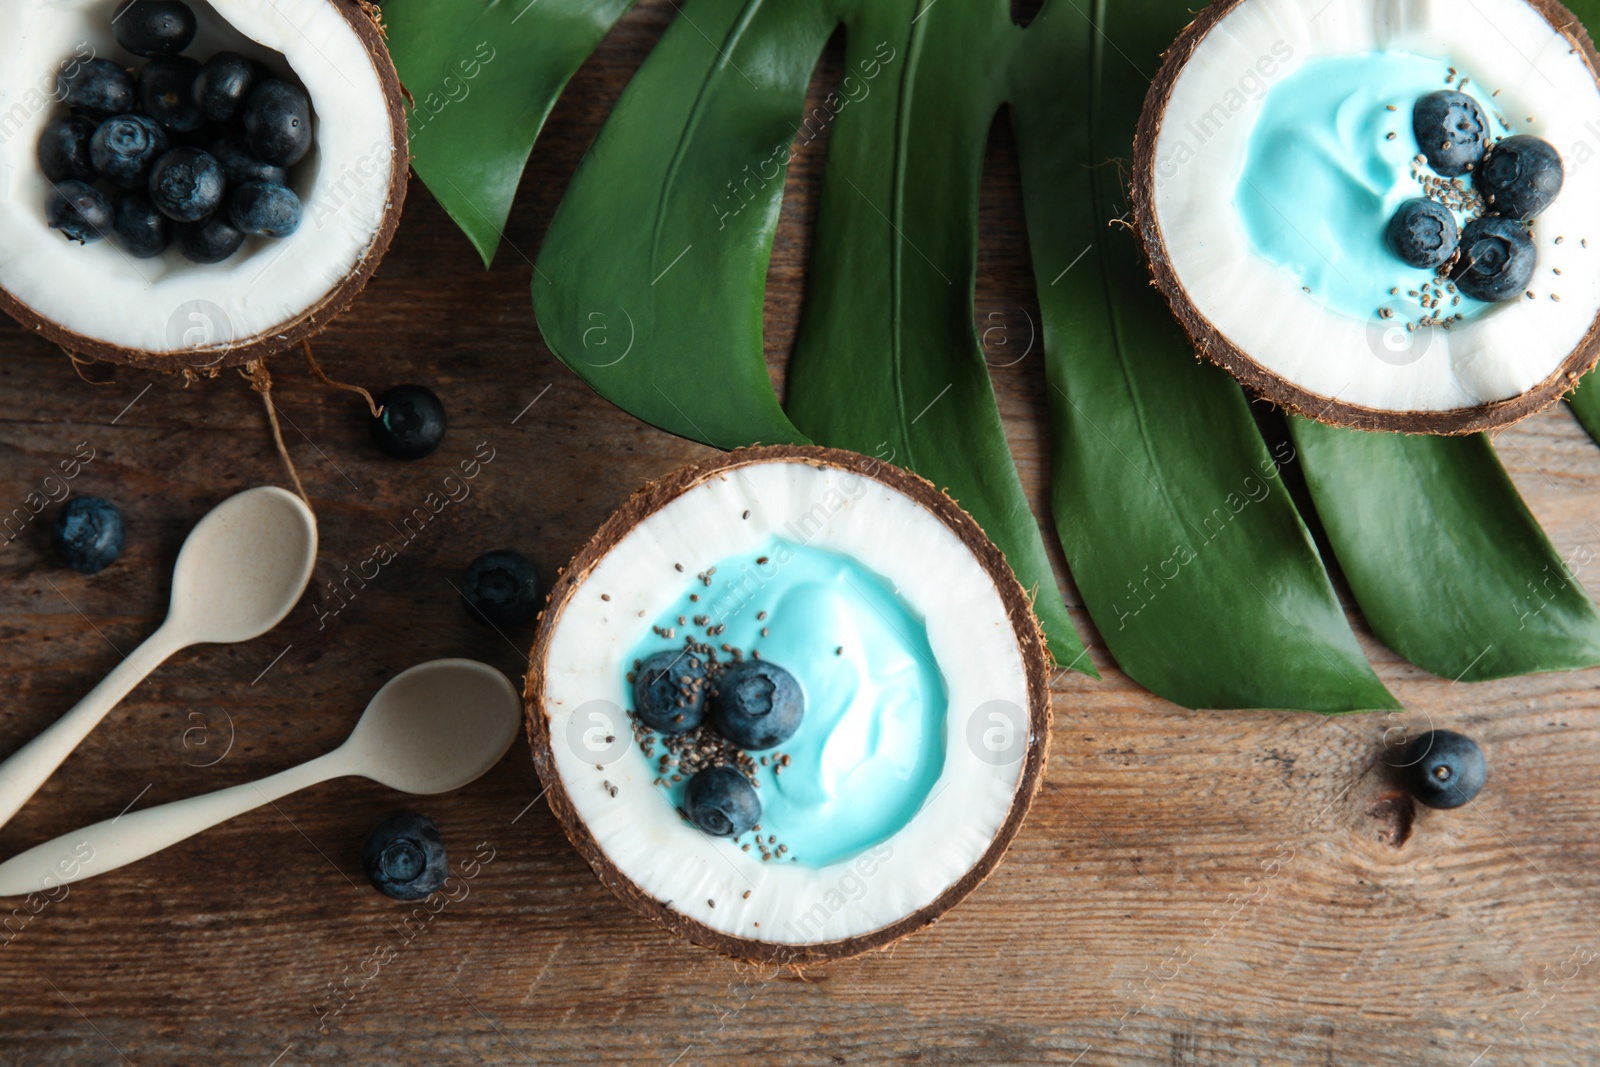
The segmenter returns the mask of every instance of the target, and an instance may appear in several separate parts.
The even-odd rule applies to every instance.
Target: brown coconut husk
[[[1136,225],[1156,286],[1165,296],[1198,352],[1233,375],[1249,392],[1316,421],[1360,430],[1449,435],[1462,435],[1504,427],[1553,405],[1600,361],[1600,312],[1576,347],[1550,376],[1518,396],[1482,405],[1435,412],[1380,410],[1313,393],[1278,376],[1252,359],[1220,331],[1189,298],[1171,264],[1154,207],[1156,145],[1177,79],[1212,29],[1235,8],[1251,0],[1217,0],[1205,8],[1171,46],[1147,96],[1136,132],[1131,196]],[[1600,57],[1590,36],[1576,16],[1557,0],[1525,0],[1582,56],[1592,75],[1600,70]]]
[[[1028,598],[1001,553],[968,514],[930,482],[901,468],[856,453],[810,446],[772,446],[737,450],[707,462],[687,466],[641,488],[607,521],[564,570],[551,592],[532,653],[525,684],[527,730],[536,768],[551,809],[571,842],[604,884],[633,909],[677,935],[736,960],[797,966],[813,965],[887,947],[932,924],[973,891],[994,871],[1019,829],[1039,787],[1047,760],[1051,717],[1047,652]],[[985,569],[1003,599],[1027,671],[1030,739],[1023,772],[1006,819],[978,863],[930,904],[880,929],[848,939],[814,944],[789,944],[739,937],[711,928],[647,894],[615,866],[576,811],[556,765],[542,694],[551,640],[564,611],[595,567],[638,523],[694,487],[742,467],[778,462],[828,466],[861,475],[913,497],[960,537]]]

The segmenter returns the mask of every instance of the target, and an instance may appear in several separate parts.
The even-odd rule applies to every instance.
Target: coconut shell
[[[737,960],[803,966],[841,959],[885,947],[933,923],[978,887],[999,863],[1023,821],[1041,782],[1047,758],[1051,717],[1047,652],[1028,598],[1001,553],[966,512],[931,483],[917,475],[875,459],[843,450],[788,445],[739,449],[706,463],[687,466],[639,489],[571,560],[552,590],[531,655],[525,687],[527,729],[535,766],[551,809],[571,842],[605,885],[637,912],[692,942]],[[575,809],[553,756],[551,731],[543,707],[543,679],[552,637],[565,609],[595,567],[637,524],[697,485],[741,467],[775,462],[804,463],[852,472],[902,492],[922,504],[958,536],[980,562],[998,590],[1014,630],[1027,676],[1030,737],[1021,777],[1006,818],[978,862],[931,903],[883,928],[848,939],[808,944],[790,944],[738,937],[707,926],[647,894],[613,864]]]
[[[204,371],[247,364],[276,354],[315,336],[350,305],[372,277],[390,245],[400,222],[409,178],[409,150],[404,93],[377,20],[359,0],[328,0],[365,45],[383,89],[394,142],[394,158],[386,211],[368,249],[354,270],[315,304],[272,329],[228,346],[196,352],[150,352],[122,347],[76,333],[62,324],[44,317],[0,287],[0,310],[80,360],[101,361],[173,373]]]
[[[1345,402],[1308,391],[1260,365],[1216,328],[1190,299],[1173,268],[1155,212],[1155,148],[1177,79],[1211,30],[1234,9],[1250,0],[1215,0],[1188,25],[1164,55],[1164,61],[1145,99],[1135,137],[1131,200],[1137,228],[1156,286],[1165,296],[1198,352],[1233,375],[1249,392],[1318,422],[1367,431],[1461,435],[1507,426],[1554,404],[1600,361],[1600,312],[1580,342],[1550,376],[1521,394],[1500,401],[1444,411],[1388,411]],[[1579,19],[1557,0],[1524,0],[1577,50],[1593,75],[1600,70],[1600,54]]]

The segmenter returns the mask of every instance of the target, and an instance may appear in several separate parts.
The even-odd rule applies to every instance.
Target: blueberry
[[[1558,151],[1545,140],[1526,135],[1517,135],[1501,141],[1492,148],[1474,178],[1474,186],[1483,197],[1490,211],[1503,216],[1524,221],[1530,220],[1546,210],[1559,194],[1564,180],[1564,168]]]
[[[1418,801],[1431,807],[1445,809],[1463,806],[1477,795],[1486,781],[1486,763],[1481,749],[1473,740],[1461,734],[1446,730],[1432,730],[1418,736],[1407,745],[1397,764],[1404,778],[1408,792]]]
[[[423,816],[407,812],[391,816],[378,826],[368,838],[363,849],[363,860],[366,873],[373,886],[386,895],[398,900],[408,901],[426,898],[442,886],[450,872],[443,842],[435,823]]]
[[[704,719],[706,708],[706,662],[700,654],[686,648],[662,650],[648,657],[635,669],[632,687],[635,718],[656,731],[669,735],[686,733],[698,727]]]
[[[1484,216],[1468,223],[1460,235],[1460,256],[1451,275],[1461,293],[1477,300],[1495,302],[1518,297],[1526,290],[1536,265],[1536,252],[1526,225],[1497,216]]]
[[[1399,207],[1386,228],[1385,239],[1388,246],[1404,263],[1416,268],[1434,268],[1448,260],[1455,250],[1459,239],[1459,230],[1453,214],[1441,204],[1425,198],[1417,198],[1405,202]]]
[[[215,212],[222,202],[225,186],[224,176],[220,164],[206,152],[190,147],[177,147],[162,155],[153,166],[149,182],[149,195],[158,208],[170,218],[182,222],[194,222],[205,218]]]
[[[509,550],[497,550],[482,554],[470,563],[463,574],[461,593],[471,615],[495,627],[505,627],[519,625],[533,619],[539,610],[539,581],[533,563],[523,555]]]
[[[152,258],[164,252],[170,243],[171,238],[169,221],[142,192],[125,192],[119,198],[115,208],[114,231],[122,248],[135,258]]]
[[[312,131],[310,101],[303,90],[282,80],[270,79],[260,83],[251,92],[244,110],[243,119],[246,138],[251,149],[258,158],[270,164],[288,167],[300,162],[309,151],[312,143]]]
[[[38,156],[42,171],[52,183],[72,179],[92,183],[97,177],[90,150],[90,143],[96,128],[95,120],[84,116],[68,116],[49,123],[42,132],[38,146]]]
[[[85,574],[94,574],[106,568],[120,556],[125,544],[125,534],[121,513],[110,501],[96,497],[78,497],[68,502],[58,513],[52,528],[52,544],[57,555],[72,570]]]
[[[192,43],[198,28],[194,11],[178,0],[132,0],[119,8],[113,18],[113,29],[116,40],[129,52],[142,57],[172,56],[182,51]]]
[[[217,123],[229,122],[239,115],[258,76],[258,68],[251,60],[234,52],[219,52],[205,62],[193,85],[193,100],[206,121]]]
[[[114,219],[112,206],[103,193],[82,181],[68,180],[54,185],[48,198],[46,212],[49,226],[61,231],[66,238],[84,244],[99,240],[111,231]]]
[[[262,182],[254,182],[240,186],[231,193],[228,204],[228,215],[233,226],[248,234],[273,238],[284,238],[293,234],[300,226],[302,207],[300,199],[293,191],[282,185]]]
[[[763,660],[747,660],[732,664],[718,677],[710,708],[712,725],[722,736],[742,748],[752,751],[770,749],[791,737],[799,727],[804,713],[803,695],[798,681],[786,669]]]
[[[437,396],[431,390],[419,385],[405,384],[392,387],[377,398],[383,413],[370,421],[370,432],[373,440],[384,452],[398,459],[409,460],[424,458],[435,451],[444,437],[446,426],[445,411]]]
[[[132,111],[137,102],[137,90],[132,74],[112,61],[104,59],[93,59],[78,65],[71,74],[64,72],[58,75],[58,98],[74,109],[100,117]]]
[[[286,186],[288,180],[287,169],[262,162],[251,153],[242,135],[230,132],[210,143],[209,151],[223,168],[227,184],[231,187],[257,182],[264,182]]]
[[[171,226],[174,243],[184,257],[195,263],[212,264],[226,260],[239,250],[245,239],[245,234],[231,226],[221,212],[209,218],[195,222],[177,222]]]
[[[1469,171],[1483,158],[1487,145],[1490,128],[1478,103],[1466,94],[1452,90],[1439,90],[1419,98],[1413,110],[1413,130],[1419,149],[1435,172],[1446,177],[1458,176]]]
[[[760,821],[761,803],[754,787],[743,773],[730,766],[719,765],[703,769],[690,778],[685,788],[684,809],[691,822],[702,831],[713,836],[736,837],[749,831]]]
[[[205,125],[205,119],[194,99],[194,87],[201,70],[200,63],[187,57],[171,56],[151,60],[139,75],[140,100],[144,112],[167,128],[182,133],[197,131]]]
[[[133,114],[109,117],[98,127],[91,141],[91,158],[96,171],[109,182],[123,189],[147,189],[150,169],[156,159],[168,150],[168,142],[165,132],[152,120],[142,115]]]

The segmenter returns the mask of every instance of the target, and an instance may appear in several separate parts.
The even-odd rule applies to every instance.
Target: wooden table
[[[1467,686],[1428,677],[1364,636],[1380,674],[1411,710],[1403,717],[1189,712],[1158,701],[1115,671],[1082,608],[1074,614],[1106,679],[1058,678],[1049,779],[1007,862],[963,907],[893,951],[801,975],[733,965],[647,925],[603,889],[554,825],[523,745],[482,781],[457,795],[411,800],[354,779],[313,788],[5,921],[0,945],[0,1064],[428,1064],[1312,1064],[1413,1065],[1593,1064],[1600,1017],[1599,865],[1591,858],[1600,816],[1600,671]],[[546,581],[634,486],[705,451],[650,429],[600,400],[542,346],[529,305],[530,260],[581,152],[673,9],[659,0],[636,9],[572,83],[532,162],[498,263],[490,274],[417,182],[396,245],[369,290],[317,345],[329,373],[377,388],[405,380],[431,384],[449,407],[450,436],[429,461],[394,463],[368,444],[359,399],[321,388],[294,357],[273,364],[287,439],[321,520],[322,547],[313,590],[280,629],[252,643],[184,651],[138,688],[0,835],[0,856],[115,813],[253,779],[321,753],[343,739],[371,692],[399,669],[434,656],[475,656],[520,676],[532,630],[505,640],[467,618],[449,584],[476,552],[511,545],[539,560]],[[0,551],[0,752],[7,752],[60,715],[160,620],[176,550],[189,526],[226,494],[284,478],[256,399],[235,375],[189,387],[160,375],[93,367],[86,385],[63,356],[8,322],[0,330],[0,513],[18,505],[86,441],[95,454],[70,491],[114,498],[128,517],[128,552],[114,568],[87,580],[51,562],[46,513]],[[1600,453],[1562,409],[1503,433],[1500,453],[1563,554],[1600,543]],[[358,849],[382,816],[409,806],[436,818],[455,857],[493,853],[465,896],[406,931],[403,909],[364,884]],[[1489,754],[1490,785],[1467,809],[1418,813],[1407,837],[1373,766],[1384,728],[1427,720],[1472,732]],[[1032,302],[1009,140],[1002,129],[991,152],[979,325],[1019,324]],[[791,175],[768,297],[768,350],[776,375],[793,334],[823,146],[814,144]],[[480,441],[495,451],[467,501],[451,506],[342,608],[329,592]],[[1041,516],[1047,465],[1042,363],[1038,352],[993,373],[1016,455]]]

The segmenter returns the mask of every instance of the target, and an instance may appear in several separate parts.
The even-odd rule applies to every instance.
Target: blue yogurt
[[[1233,200],[1249,239],[1262,256],[1286,270],[1323,306],[1366,321],[1381,307],[1409,303],[1406,293],[1434,280],[1433,270],[1410,268],[1387,248],[1384,229],[1401,202],[1424,195],[1422,185],[1412,174],[1412,162],[1420,152],[1412,128],[1412,110],[1418,98],[1440,89],[1461,89],[1448,81],[1453,62],[1400,51],[1323,57],[1312,60],[1269,90],[1252,132]],[[1491,95],[1469,80],[1465,92],[1476,99],[1497,136],[1507,134]],[[1450,311],[1470,320],[1490,305],[1464,297]]]
[[[758,769],[762,843],[772,836],[787,849],[779,860],[818,867],[850,858],[895,834],[918,812],[943,772],[948,694],[928,641],[925,623],[882,576],[845,556],[774,537],[757,549],[719,562],[709,573],[710,586],[689,575],[681,594],[650,624],[625,660],[629,665],[665,648],[681,647],[688,634],[719,649],[723,643],[787,669],[805,691],[805,715],[797,733],[774,750],[790,759],[780,772],[769,764]],[[712,637],[691,622],[698,614],[727,629]],[[671,803],[681,806],[685,782],[666,784]],[[661,637],[655,629],[675,631],[674,640]],[[752,843],[749,834],[735,844]]]

